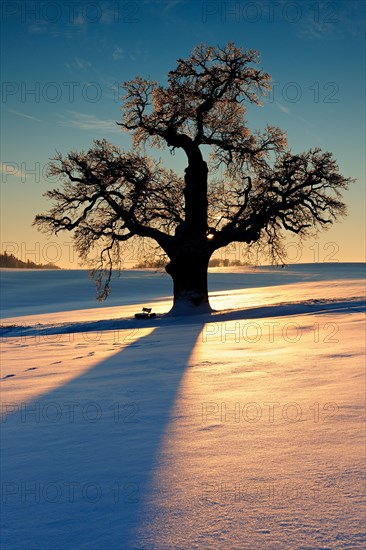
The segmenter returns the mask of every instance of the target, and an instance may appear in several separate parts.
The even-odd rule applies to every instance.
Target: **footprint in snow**
[[[215,428],[221,427],[221,425],[217,424],[215,425],[210,425],[206,427],[198,428],[198,431],[209,431],[214,429]]]
[[[17,376],[14,374],[9,374],[7,375],[6,375],[2,378],[4,379],[11,378],[9,377],[13,377]]]

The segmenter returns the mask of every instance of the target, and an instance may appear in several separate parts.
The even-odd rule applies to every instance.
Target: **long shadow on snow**
[[[144,322],[144,326],[161,330],[165,327],[170,327],[174,326],[182,330],[189,326],[196,325],[199,321],[202,326],[207,323],[255,319],[296,315],[328,313],[365,311],[365,301],[363,297],[356,296],[351,298],[302,300],[298,302],[278,303],[274,305],[265,305],[221,311],[215,311],[211,314],[203,314],[198,317],[176,317],[162,316]],[[35,336],[39,337],[56,334],[81,333],[110,330],[137,329],[141,326],[141,322],[134,319],[123,318],[97,321],[36,325],[25,326],[13,324],[1,327],[0,335],[5,338],[21,338]]]
[[[133,544],[134,531],[139,522],[139,512],[164,432],[168,425],[173,404],[190,355],[203,325],[197,319],[197,323],[179,327],[161,326],[95,366],[77,378],[27,404],[23,418],[19,411],[9,415],[2,424],[3,536],[3,548],[20,549],[44,549],[85,548],[98,550],[139,548]]]
[[[286,315],[364,311],[364,301],[356,298],[352,300],[313,301],[228,311],[194,319],[158,319],[147,323],[153,330],[149,335],[139,339],[95,366],[79,377],[27,404],[27,413],[23,416],[18,412],[7,416],[2,425],[3,548],[19,549],[28,548],[46,549],[81,548],[100,550],[110,547],[114,550],[140,548],[134,542],[134,533],[141,520],[140,504],[144,501],[161,443],[184,371],[199,334],[205,323]],[[80,330],[86,331],[133,328],[135,322],[114,320],[80,325]],[[45,328],[45,333],[68,332],[77,329],[76,324],[62,327]]]

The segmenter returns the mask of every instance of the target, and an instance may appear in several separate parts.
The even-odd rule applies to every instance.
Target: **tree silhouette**
[[[138,77],[124,84],[122,128],[132,133],[134,149],[127,153],[104,140],[96,140],[90,151],[70,152],[64,157],[58,153],[51,166],[50,173],[62,177],[62,187],[45,193],[55,204],[49,212],[37,216],[34,223],[47,232],[74,231],[74,241],[80,257],[85,260],[95,253],[93,273],[98,285],[98,298],[103,299],[109,294],[112,269],[119,265],[123,243],[134,237],[152,238],[170,259],[166,267],[174,282],[174,310],[191,312],[209,310],[207,283],[208,262],[213,252],[234,242],[251,244],[261,242],[268,244],[273,261],[283,262],[282,245],[285,231],[307,236],[332,223],[347,212],[341,194],[352,180],[342,176],[332,155],[317,148],[294,156],[288,147],[285,133],[281,129],[268,125],[264,131],[250,131],[245,120],[247,104],[261,105],[260,99],[270,88],[270,76],[258,68],[259,54],[253,50],[244,50],[230,43],[225,47],[196,46],[188,59],[178,59],[176,69],[169,73],[167,86]],[[143,153],[146,145],[184,150],[187,161],[184,178]],[[208,148],[210,152],[206,161],[204,155]]]

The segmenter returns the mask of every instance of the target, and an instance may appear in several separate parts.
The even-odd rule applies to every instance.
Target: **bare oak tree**
[[[129,239],[139,237],[153,239],[169,259],[166,269],[174,283],[174,310],[191,312],[209,310],[207,279],[208,261],[215,251],[234,242],[251,244],[265,241],[270,249],[273,260],[282,262],[282,243],[286,230],[301,236],[310,235],[332,223],[347,210],[340,194],[352,180],[341,175],[331,153],[315,149],[294,156],[288,147],[285,133],[277,127],[267,126],[264,131],[249,131],[245,117],[248,104],[260,105],[260,99],[270,88],[270,76],[258,68],[259,54],[253,50],[242,50],[230,42],[225,48],[198,45],[188,59],[178,59],[176,68],[168,74],[167,86],[139,77],[124,84],[122,128],[133,134],[134,152],[125,152],[104,140],[95,141],[90,151],[70,152],[65,158],[59,153],[51,166],[50,174],[60,176],[63,181],[62,187],[45,193],[55,206],[48,212],[37,216],[34,223],[47,232],[74,231],[75,246],[81,258],[86,260],[97,252],[93,273],[98,282],[99,298],[104,299],[109,294],[112,269],[118,266],[123,245]],[[185,152],[187,162],[184,178],[143,153],[147,144],[156,147],[178,148]],[[206,161],[202,152],[211,150]]]

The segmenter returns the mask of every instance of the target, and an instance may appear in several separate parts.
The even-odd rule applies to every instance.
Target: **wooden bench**
[[[153,313],[151,312],[152,308],[144,307],[142,308],[142,312],[138,313],[135,314],[135,318],[138,319],[145,319],[154,318],[156,317],[156,313]]]

